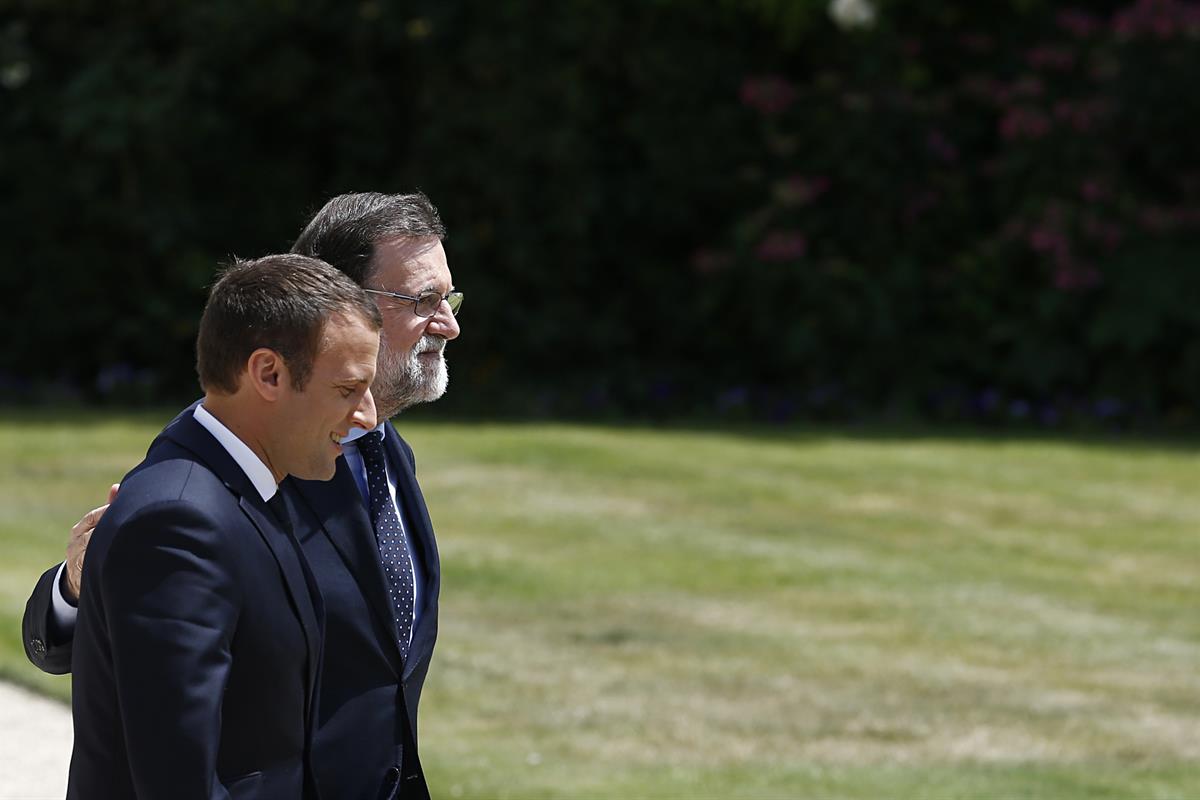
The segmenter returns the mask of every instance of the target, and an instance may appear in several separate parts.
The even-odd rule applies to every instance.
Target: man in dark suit
[[[323,613],[319,591],[279,503],[278,483],[289,475],[314,481],[333,478],[342,439],[355,427],[372,429],[377,421],[369,387],[374,375],[382,320],[375,304],[350,279],[317,259],[290,254],[234,264],[214,284],[199,327],[196,363],[205,398],[175,419],[153,443],[145,460],[125,478],[118,496],[92,535],[82,578],[72,662],[74,739],[67,798],[315,798],[308,762],[321,653]]]
[[[368,440],[346,442],[333,480],[325,484],[287,479],[281,486],[293,503],[293,522],[326,603],[326,646],[313,763],[319,786],[328,798],[424,797],[427,791],[417,752],[417,710],[436,639],[440,568],[432,525],[416,479],[412,450],[385,420]],[[438,399],[447,387],[444,345],[459,334],[456,315],[463,296],[455,291],[441,242],[446,230],[426,196],[364,193],[335,196],[312,218],[292,250],[323,259],[342,271],[377,297],[384,323],[373,393],[381,422],[415,404]],[[61,673],[69,670],[72,584],[91,526],[103,507],[81,520],[72,533],[67,561],[44,573],[27,605],[23,626],[26,652],[32,662],[47,672]],[[407,552],[408,568],[389,556]],[[387,530],[398,530],[398,543],[391,540]]]

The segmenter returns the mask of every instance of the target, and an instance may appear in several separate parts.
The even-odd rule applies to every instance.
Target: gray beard
[[[412,406],[438,399],[444,394],[448,385],[448,369],[443,355],[446,341],[443,337],[426,334],[406,353],[398,353],[392,350],[382,340],[377,365],[377,373],[371,388],[379,420],[390,418]],[[439,354],[437,359],[429,361],[420,358],[419,354],[436,350]]]

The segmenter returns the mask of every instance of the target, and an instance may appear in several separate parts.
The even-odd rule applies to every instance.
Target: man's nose
[[[425,332],[441,336],[448,340],[456,339],[461,331],[456,317],[451,310],[448,301],[442,300],[436,313],[431,317]]]
[[[367,430],[371,430],[377,426],[377,414],[374,400],[369,388],[363,395],[351,418],[353,425]]]

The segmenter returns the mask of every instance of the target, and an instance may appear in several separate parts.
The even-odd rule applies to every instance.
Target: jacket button
[[[43,640],[39,638],[33,638],[30,643],[34,655],[41,657],[45,656],[46,652],[46,646]]]

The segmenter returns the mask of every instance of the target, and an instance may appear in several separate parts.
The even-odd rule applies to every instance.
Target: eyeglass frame
[[[437,290],[426,290],[421,292],[416,296],[382,290],[363,287],[363,291],[372,294],[376,294],[411,302],[415,315],[426,320],[436,315],[443,301],[450,307],[452,316],[456,316],[462,304],[464,296],[462,291],[452,290],[440,296],[439,302],[432,314],[422,316],[417,310],[422,297],[431,295],[438,296]],[[452,297],[457,299],[457,303],[451,301]]]

